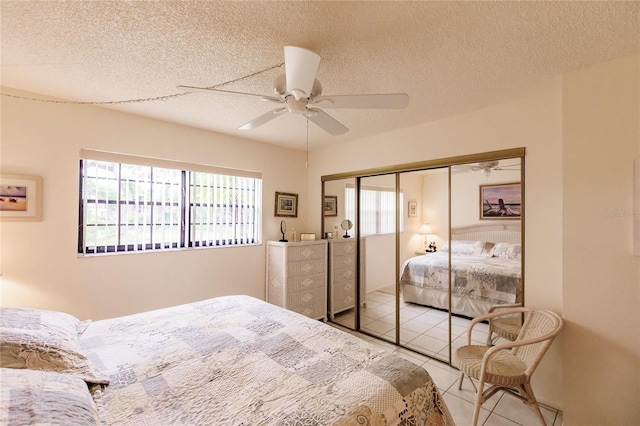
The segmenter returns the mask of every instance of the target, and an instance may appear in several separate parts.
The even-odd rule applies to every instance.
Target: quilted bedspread
[[[520,299],[521,285],[521,261],[493,257],[475,256],[461,256],[452,256],[451,274],[453,285],[451,291],[453,295],[462,296],[478,299],[494,304],[513,303]],[[411,258],[406,261],[401,270],[401,285],[411,285],[447,292],[449,291],[448,252],[438,252]]]
[[[108,376],[109,385],[94,385],[93,394],[103,423],[111,425],[440,425],[453,424],[451,416],[437,388],[425,370],[397,356],[325,324],[247,296],[228,296],[124,317],[93,322],[80,337],[81,348],[98,373]]]

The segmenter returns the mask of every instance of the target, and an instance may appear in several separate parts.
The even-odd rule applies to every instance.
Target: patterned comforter
[[[451,416],[437,388],[425,370],[411,363],[330,326],[247,296],[229,296],[118,318],[93,322],[80,337],[81,348],[97,372],[109,378],[109,385],[94,385],[93,395],[104,423],[111,425],[330,425],[440,425],[453,424]]]
[[[451,274],[453,285],[451,291],[453,296],[462,296],[487,302],[491,304],[498,304],[513,303],[520,300],[521,284],[521,261],[495,257],[463,255],[452,255]],[[401,270],[401,284],[436,290],[442,292],[449,292],[449,265],[448,252],[437,252],[410,258],[404,264]]]

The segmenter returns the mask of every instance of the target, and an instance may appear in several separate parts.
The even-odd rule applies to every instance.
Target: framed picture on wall
[[[323,208],[324,216],[337,216],[337,196],[325,196],[324,199],[323,204]]]
[[[417,201],[415,200],[411,200],[409,201],[408,202],[408,217],[410,218],[417,217]]]
[[[0,221],[41,221],[41,215],[42,193],[41,195],[42,178],[37,176],[30,176],[6,174],[0,174]]]
[[[505,183],[507,184],[484,185],[480,185],[480,219],[520,219],[521,215],[521,183]]]
[[[275,217],[297,217],[298,194],[287,193],[279,192],[275,192]]]

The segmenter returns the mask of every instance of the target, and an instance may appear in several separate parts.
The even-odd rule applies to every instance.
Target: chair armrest
[[[474,326],[478,323],[486,320],[490,320],[494,318],[514,314],[527,312],[529,308],[519,307],[514,307],[510,308],[506,308],[498,312],[492,312],[477,317],[472,320],[468,328],[468,345],[471,345],[471,340],[472,330]]]
[[[522,304],[520,303],[512,303],[514,304],[509,304],[495,305],[491,306],[489,310],[489,313],[491,313],[497,310],[501,309],[505,309],[518,307],[522,307]]]

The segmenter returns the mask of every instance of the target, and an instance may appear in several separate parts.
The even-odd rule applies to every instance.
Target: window
[[[359,221],[360,231],[362,236],[381,234],[395,233],[396,206],[395,199],[395,189],[387,188],[362,186],[360,196],[360,216],[361,220]],[[355,223],[355,187],[349,183],[345,189],[345,200],[346,215],[348,219]],[[400,231],[403,231],[403,195],[400,191]],[[353,231],[349,231],[350,236]]]
[[[259,173],[227,169],[93,151],[83,150],[80,162],[80,191],[78,252],[82,254],[141,251],[201,247],[249,245],[259,243],[261,194],[261,177]]]

